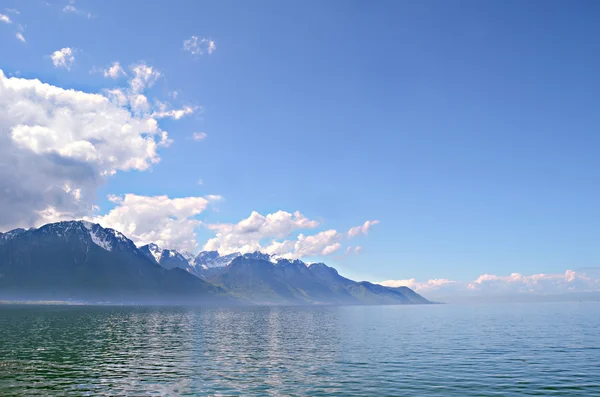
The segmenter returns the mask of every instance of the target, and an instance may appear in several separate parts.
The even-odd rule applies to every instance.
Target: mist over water
[[[582,396],[600,395],[600,304],[593,302],[561,303],[319,307],[245,307],[223,308],[54,306],[0,305],[0,396],[57,396],[108,395],[149,396],[153,395],[286,396],[465,396],[507,395]]]

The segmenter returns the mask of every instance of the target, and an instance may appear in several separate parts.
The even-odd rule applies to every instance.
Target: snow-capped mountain
[[[33,228],[28,230],[18,229],[0,235],[0,299],[15,300],[80,300],[96,302],[132,302],[201,304],[218,301],[227,302],[231,300],[222,289],[179,269],[164,269],[135,246],[133,242],[119,232],[93,223],[81,221],[67,221],[45,225],[37,229]],[[167,257],[174,258],[178,256],[167,253]]]
[[[247,253],[243,255],[244,258],[249,259],[262,260],[271,262],[275,264],[277,263],[277,259],[275,256],[263,253],[259,251],[256,251],[252,253]]]
[[[5,233],[0,233],[0,240],[8,240],[25,232],[26,232],[26,230],[21,228],[18,228]]]
[[[202,269],[219,268],[227,266],[237,257],[241,256],[240,252],[233,253],[226,255],[221,256],[217,251],[201,251],[196,257],[194,261],[194,266]]]
[[[391,288],[366,282],[358,282],[342,277],[336,270],[321,263],[308,266],[304,261],[278,258],[261,252],[221,255],[215,251],[200,252],[197,256],[161,248],[153,243],[139,248],[121,232],[84,221],[67,221],[49,224],[36,229],[17,229],[0,234],[0,300],[65,300],[72,299],[90,301],[170,303],[184,304],[225,303],[234,301],[233,295],[248,302],[271,304],[393,304],[428,303],[428,301],[407,287]]]
[[[194,268],[190,263],[189,257],[175,250],[163,249],[153,243],[142,246],[139,248],[142,253],[165,269],[179,268],[195,275],[198,276],[194,270]]]

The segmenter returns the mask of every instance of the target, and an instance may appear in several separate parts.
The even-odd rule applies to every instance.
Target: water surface
[[[199,308],[0,305],[0,396],[118,396],[150,396],[154,395],[215,396],[500,396],[523,395],[554,396],[600,396],[600,302],[562,303],[347,307],[267,307],[208,309]]]

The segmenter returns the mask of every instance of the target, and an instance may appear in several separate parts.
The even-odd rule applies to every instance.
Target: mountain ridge
[[[42,298],[46,300],[63,300],[76,299],[93,301],[192,304],[352,304],[413,304],[430,302],[407,287],[391,288],[364,281],[358,282],[342,277],[334,268],[322,263],[308,264],[298,259],[294,260],[279,258],[257,251],[252,253],[220,255],[217,251],[203,251],[195,255],[162,248],[153,243],[138,247],[121,232],[86,221],[64,221],[29,229],[17,229],[0,234],[0,300],[8,298]]]

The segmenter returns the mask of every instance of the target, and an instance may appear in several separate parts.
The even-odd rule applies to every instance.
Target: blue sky
[[[177,120],[166,118],[158,121],[173,142],[158,149],[160,161],[143,170],[120,170],[84,191],[94,195],[85,202],[99,206],[88,215],[100,219],[124,201],[109,201],[109,195],[166,196],[173,198],[220,196],[191,218],[203,222],[192,227],[199,248],[218,231],[226,235],[230,229],[206,225],[235,224],[255,211],[265,216],[277,211],[300,212],[307,219],[319,222],[316,228],[292,230],[278,241],[335,229],[340,247],[329,255],[309,255],[306,260],[325,260],[350,277],[369,280],[444,279],[469,283],[483,274],[561,274],[599,266],[600,172],[600,110],[600,40],[600,4],[592,1],[566,2],[469,1],[449,2],[356,1],[262,2],[136,1],[69,2],[3,1],[1,11],[12,23],[0,22],[1,68],[6,76],[40,80],[56,87],[106,95],[106,89],[127,87],[133,75],[131,65],[146,65],[161,75],[142,92],[152,104],[158,99],[174,110],[191,105],[195,112]],[[67,67],[56,67],[50,55],[63,48],[71,48],[74,59]],[[369,220],[379,220],[365,233],[349,239],[346,231]],[[127,76],[114,79],[103,76],[113,62],[119,62]],[[186,51],[183,43],[196,35],[202,54]],[[207,134],[203,140],[193,140],[193,132]],[[14,37],[18,31],[23,34],[24,43]]]

